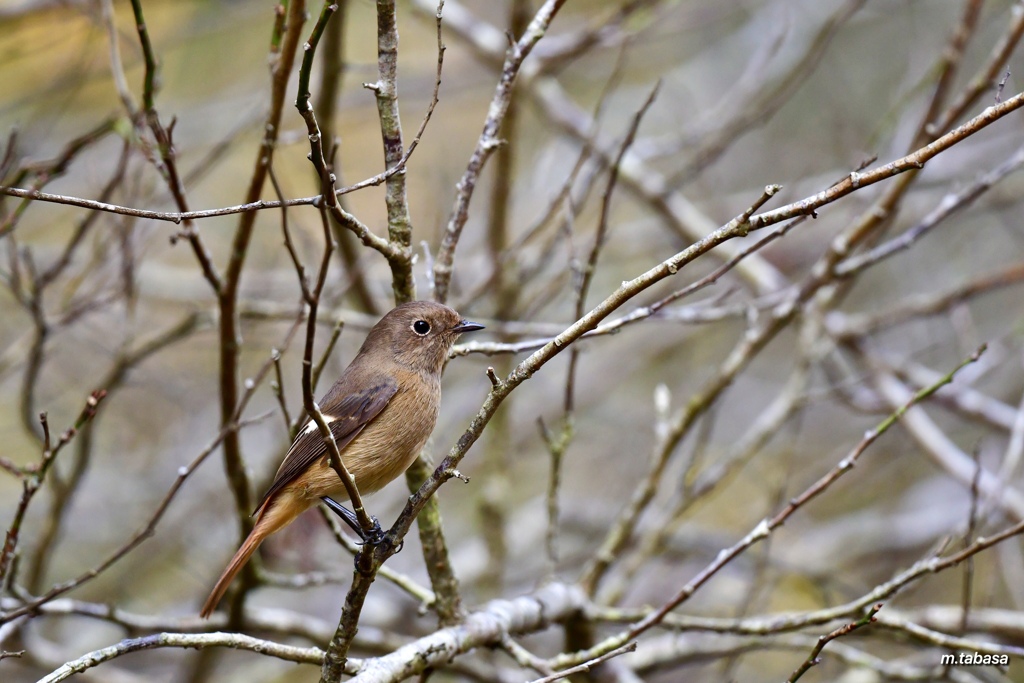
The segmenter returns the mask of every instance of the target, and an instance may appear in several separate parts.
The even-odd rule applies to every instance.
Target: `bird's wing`
[[[366,389],[345,396],[325,416],[340,452],[361,432],[363,428],[381,412],[396,393],[399,386],[395,380],[387,378]],[[273,482],[256,507],[257,512],[276,493],[320,458],[326,454],[327,447],[315,422],[309,420],[294,441]]]

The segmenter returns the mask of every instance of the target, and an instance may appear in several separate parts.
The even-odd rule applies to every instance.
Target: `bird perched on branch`
[[[449,351],[461,333],[484,329],[480,324],[467,321],[449,307],[432,302],[418,301],[399,305],[388,313],[372,328],[355,358],[321,400],[319,408],[335,439],[344,464],[362,496],[378,490],[404,472],[416,458],[434,428],[440,401],[440,380]],[[257,507],[255,525],[218,580],[200,613],[207,618],[216,608],[233,579],[266,537],[292,522],[301,513],[322,500],[368,541],[354,515],[333,499],[349,499],[338,473],[331,467],[327,446],[316,423],[309,419],[292,444],[273,481]]]

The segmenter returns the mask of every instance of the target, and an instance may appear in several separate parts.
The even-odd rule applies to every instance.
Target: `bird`
[[[427,301],[416,301],[399,304],[374,325],[353,360],[319,402],[320,410],[336,441],[341,457],[361,496],[377,491],[408,469],[426,443],[434,427],[440,404],[442,374],[450,349],[461,334],[483,329],[483,325],[463,319],[456,311],[444,305]],[[253,513],[257,521],[220,576],[200,612],[203,619],[211,616],[234,578],[264,540],[296,519],[298,515],[322,500],[362,535],[354,515],[333,499],[348,499],[345,487],[330,463],[327,447],[316,423],[308,419],[289,449],[272,482]]]

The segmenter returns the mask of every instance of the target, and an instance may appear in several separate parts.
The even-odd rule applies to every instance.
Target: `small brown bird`
[[[448,353],[461,333],[483,329],[482,325],[464,320],[452,308],[432,302],[418,301],[398,305],[372,328],[355,358],[321,400],[320,409],[334,436],[344,463],[362,495],[375,492],[404,472],[422,450],[435,424],[440,402],[440,380]],[[222,574],[202,608],[201,616],[208,617],[220,602],[230,583],[265,538],[292,522],[296,517],[322,499],[359,532],[354,516],[333,500],[334,496],[347,499],[347,493],[337,473],[330,467],[327,449],[317,425],[310,420],[294,440],[272,483],[255,510],[255,525]]]

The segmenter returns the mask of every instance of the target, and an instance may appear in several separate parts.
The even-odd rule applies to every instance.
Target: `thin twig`
[[[819,638],[817,644],[807,658],[791,675],[787,680],[787,683],[794,683],[800,678],[811,668],[820,662],[820,655],[825,646],[834,639],[844,636],[856,630],[875,622],[875,616],[883,604],[877,604],[868,611],[865,616],[857,621],[845,625]]]

